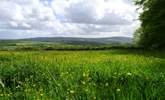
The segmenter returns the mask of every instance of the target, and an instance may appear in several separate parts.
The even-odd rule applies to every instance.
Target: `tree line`
[[[134,35],[135,40],[138,46],[146,48],[165,48],[165,0],[135,0],[135,4],[138,5],[139,5],[139,9],[142,9],[142,13],[140,13],[139,20],[141,21],[141,25],[140,28],[137,29]]]

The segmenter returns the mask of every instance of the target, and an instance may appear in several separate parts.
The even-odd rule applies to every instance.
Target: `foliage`
[[[24,51],[20,52],[12,51],[1,51],[0,54],[0,100],[67,100],[105,100],[109,99],[112,100],[165,100],[165,93],[164,95],[165,88],[165,55],[164,51],[157,51],[147,52],[140,50],[112,50],[108,51],[41,51],[43,52],[37,51],[28,52]]]
[[[142,22],[140,30],[141,30],[139,34],[140,36],[139,45],[140,45],[147,48],[153,47],[154,48],[164,48],[165,42],[165,0],[136,0],[136,4],[141,6],[141,9],[143,9],[143,11],[140,15],[140,21]]]
[[[140,40],[141,33],[142,35],[143,33],[142,32],[142,28],[139,28],[135,31],[134,36],[134,40],[133,38],[134,42],[133,40],[134,44],[138,45],[136,44],[139,44]]]

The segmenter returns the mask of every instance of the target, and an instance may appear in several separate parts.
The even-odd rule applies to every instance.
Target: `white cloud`
[[[62,15],[68,21],[75,23],[87,23],[102,24],[121,24],[125,23],[126,24],[132,21],[136,14],[135,11],[135,7],[132,5],[125,2],[123,1],[125,0],[106,0],[108,1],[102,0],[68,0],[70,1],[62,0],[54,0],[53,4],[52,2],[52,7],[53,7],[57,14]],[[120,21],[121,23],[118,22]],[[116,20],[116,23],[115,22]]]
[[[14,28],[18,27],[18,24],[16,22],[12,21],[10,23],[11,27],[15,27]]]
[[[13,38],[39,37],[40,36],[81,36],[86,37],[91,36],[91,37],[114,36],[132,36],[133,32],[138,26],[137,22],[134,22],[138,14],[135,10],[137,8],[133,4],[132,0],[2,0],[0,3],[0,12],[4,12],[0,14],[0,38],[11,38],[13,35]]]
[[[31,28],[31,25],[28,24],[24,22],[23,21],[22,26],[26,28]]]

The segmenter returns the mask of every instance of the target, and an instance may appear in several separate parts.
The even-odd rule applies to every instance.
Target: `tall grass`
[[[52,51],[14,52],[8,52],[6,51],[0,52],[0,100],[39,100],[96,100],[147,100],[165,100],[165,52],[157,52],[159,51],[150,52],[130,50],[110,50],[108,51]]]

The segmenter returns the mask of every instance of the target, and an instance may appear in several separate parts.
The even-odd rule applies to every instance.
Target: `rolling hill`
[[[132,44],[132,38],[128,37],[117,37],[101,38],[82,38],[66,37],[40,37],[36,38],[32,38],[24,39],[20,39],[23,41],[29,41],[44,42],[53,42],[58,43],[71,44],[84,45],[88,44],[93,45],[98,45],[113,44]]]
[[[132,38],[126,37],[119,37],[101,38],[84,38],[66,37],[39,37],[35,38],[31,38],[21,39],[16,39],[0,40],[0,50],[59,50],[64,49],[62,50],[81,49],[79,50],[86,49],[105,49],[113,46],[118,47],[132,46]]]

